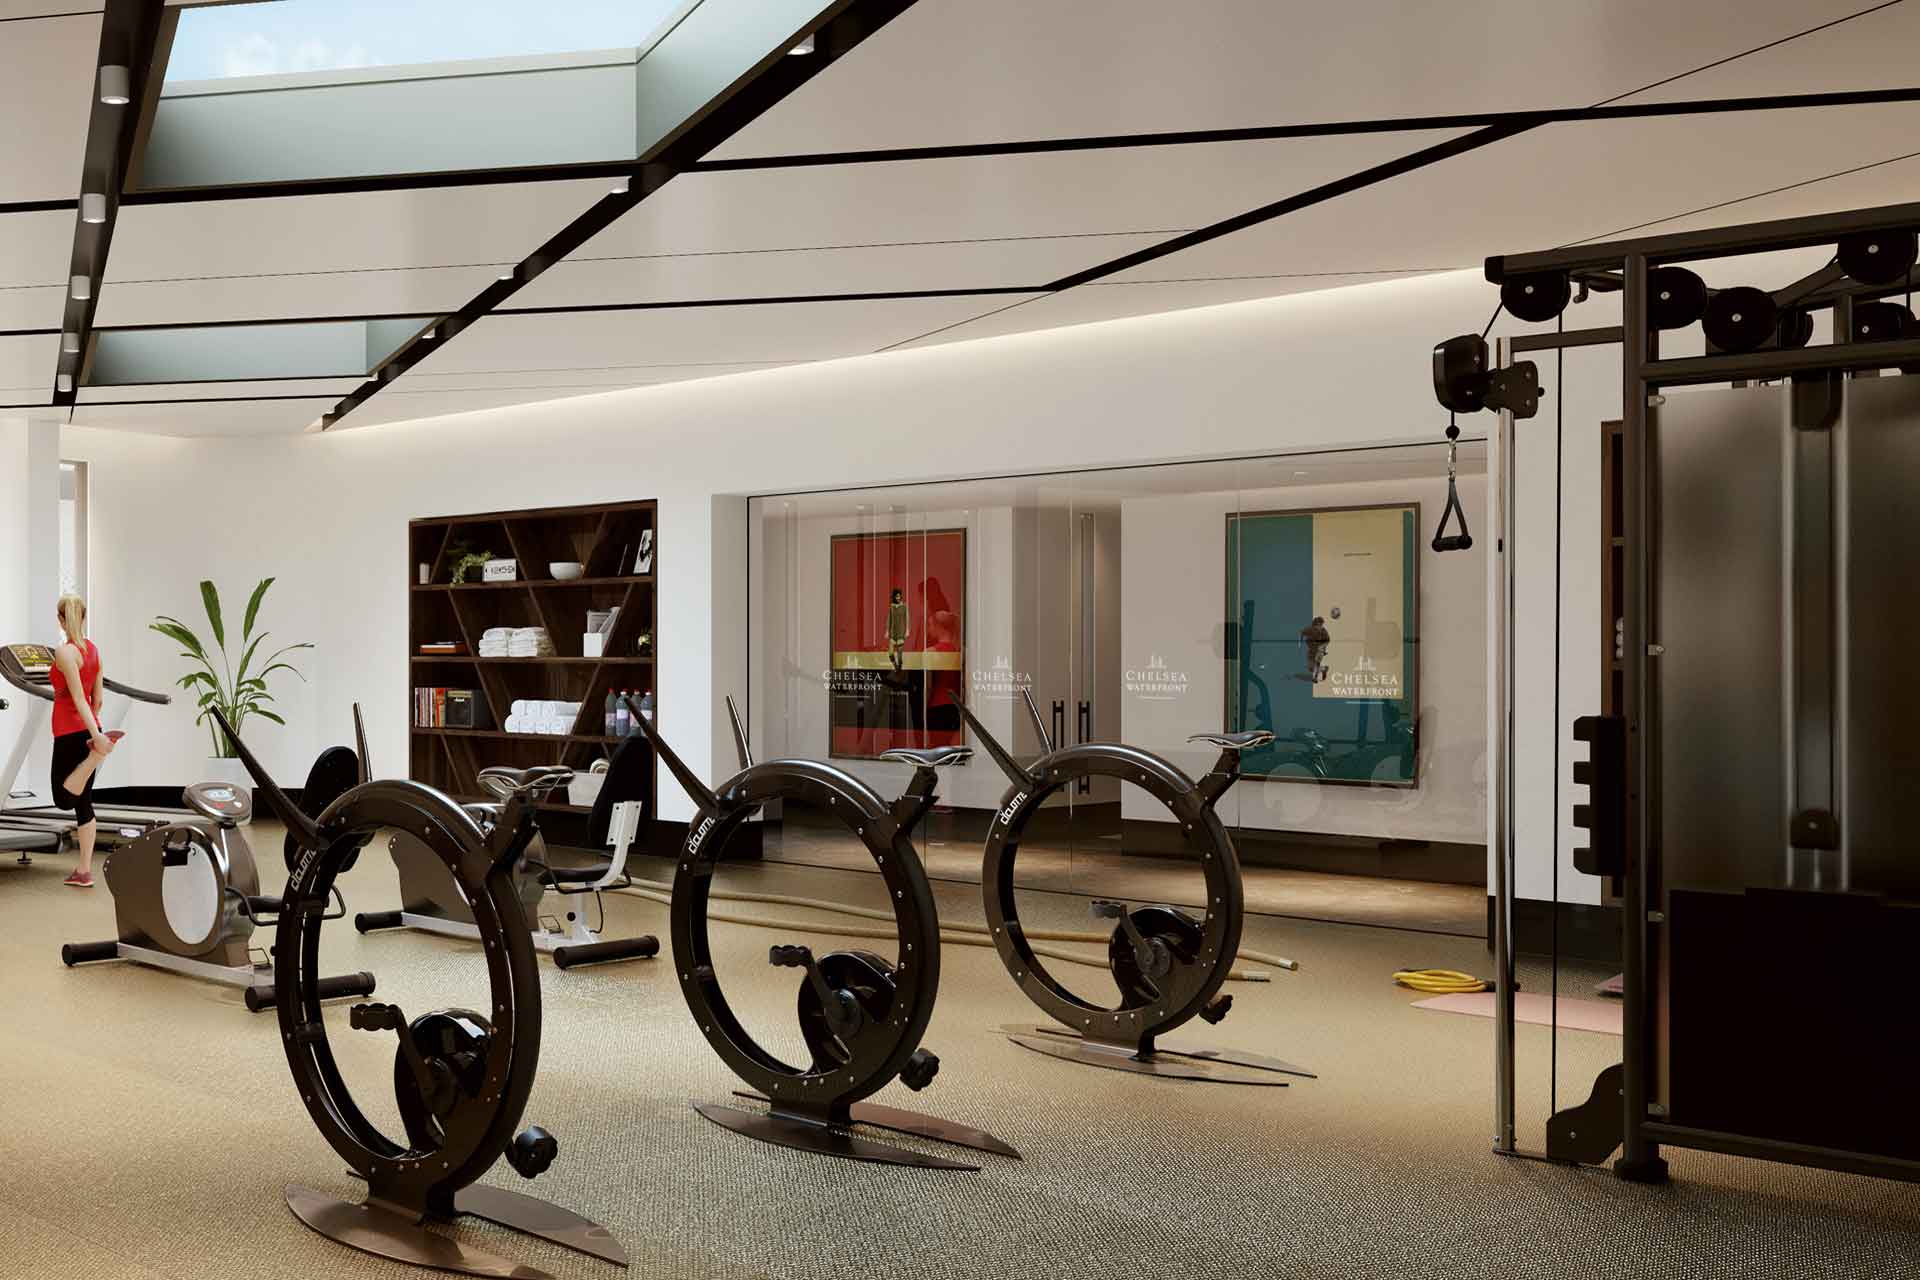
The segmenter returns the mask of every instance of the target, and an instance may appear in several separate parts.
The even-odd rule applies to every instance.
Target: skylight
[[[166,72],[170,83],[629,48],[646,45],[663,24],[688,6],[687,0],[406,0],[258,0],[252,3],[199,6],[182,11]]]

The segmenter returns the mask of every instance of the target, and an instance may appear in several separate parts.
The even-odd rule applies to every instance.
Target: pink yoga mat
[[[1558,1024],[1561,1028],[1617,1035],[1622,1033],[1621,1005],[1617,1003],[1564,997],[1557,1001]],[[1490,1018],[1495,1016],[1495,995],[1491,992],[1437,995],[1417,1002],[1411,1007]],[[1514,995],[1516,1018],[1518,1022],[1545,1026],[1554,1024],[1555,1005],[1549,996],[1536,993],[1519,992]]]

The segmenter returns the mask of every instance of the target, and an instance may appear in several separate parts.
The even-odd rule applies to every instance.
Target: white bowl
[[[561,581],[569,581],[581,578],[584,573],[584,564],[580,562],[553,562],[548,565],[549,572],[553,579]]]

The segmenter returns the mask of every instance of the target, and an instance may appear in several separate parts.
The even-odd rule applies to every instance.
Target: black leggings
[[[83,825],[94,821],[96,816],[92,800],[92,793],[97,770],[90,774],[78,795],[68,791],[64,785],[65,779],[89,758],[91,734],[80,731],[55,737],[53,744],[51,771],[51,789],[56,807],[74,811],[78,823]]]

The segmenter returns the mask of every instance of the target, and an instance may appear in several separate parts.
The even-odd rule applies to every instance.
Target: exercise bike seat
[[[505,766],[491,766],[479,771],[478,781],[495,795],[504,800],[517,795],[541,795],[570,782],[575,774],[572,769],[560,766],[536,766],[524,769]]]
[[[1268,730],[1250,730],[1232,733],[1202,733],[1189,736],[1188,742],[1203,742],[1233,751],[1243,751],[1267,745],[1275,741],[1275,734]]]
[[[906,748],[894,748],[880,752],[878,759],[912,764],[919,767],[936,768],[947,765],[963,763],[972,757],[972,748],[957,746],[942,746],[922,749]]]
[[[611,864],[610,858],[600,858],[585,865],[558,867],[548,866],[541,869],[539,879],[543,884],[556,889],[568,886],[592,884],[605,876]]]

